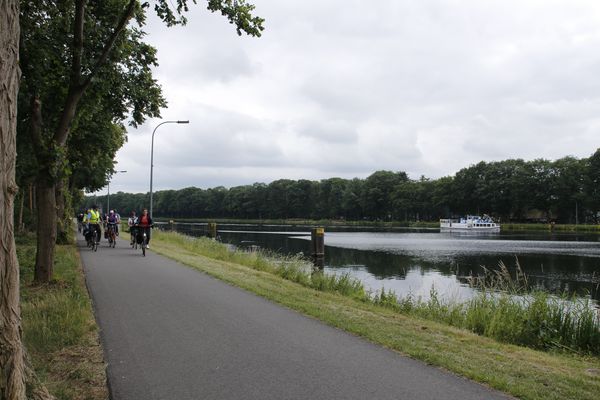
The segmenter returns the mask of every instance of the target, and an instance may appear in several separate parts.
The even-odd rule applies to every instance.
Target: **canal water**
[[[325,232],[325,271],[331,273],[348,273],[362,281],[371,290],[392,289],[400,296],[410,295],[425,299],[429,298],[432,288],[442,297],[459,301],[467,299],[474,293],[467,280],[468,276],[482,274],[483,268],[496,269],[501,261],[514,273],[517,261],[532,285],[558,293],[573,293],[589,297],[598,302],[600,298],[600,234],[586,234],[538,232],[511,232],[476,234],[440,233],[438,229],[426,230],[397,229],[393,232]],[[219,234],[221,241],[238,246],[257,246],[283,254],[299,254],[309,255],[310,237],[309,227],[241,225],[219,225]],[[175,224],[174,229],[190,235],[205,235],[207,224]]]

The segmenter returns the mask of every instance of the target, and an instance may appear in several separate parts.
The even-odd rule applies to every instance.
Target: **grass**
[[[542,231],[548,231],[573,232],[600,232],[600,225],[594,224],[559,224],[551,225],[547,223],[502,223],[502,230],[509,230]]]
[[[575,296],[554,296],[545,291],[530,288],[526,276],[522,271],[517,259],[516,275],[512,276],[502,261],[496,270],[486,270],[483,276],[471,278],[472,284],[479,289],[478,293],[467,302],[441,301],[432,287],[429,301],[416,300],[411,297],[399,298],[392,292],[382,291],[373,298],[376,303],[402,313],[440,321],[504,342],[540,349],[557,349],[600,357],[600,311],[594,307],[589,299]]]
[[[401,303],[392,292],[366,293],[361,284],[348,276],[332,277],[321,274],[313,274],[303,261],[297,258],[277,259],[267,254],[230,251],[226,246],[204,239],[193,239],[179,234],[158,232],[153,239],[153,250],[218,278],[310,316],[394,350],[475,380],[524,399],[596,399],[600,390],[600,358],[590,355],[581,355],[559,350],[541,351],[504,343],[449,324],[444,318],[459,318],[460,314],[456,309],[445,310],[445,305],[435,298],[430,302],[421,304],[430,308],[429,314],[424,317],[415,312],[401,313],[394,304]],[[473,307],[468,319],[474,323],[485,319],[485,308]],[[489,328],[490,332],[498,332],[503,323],[500,319]]]
[[[105,366],[101,347],[99,343],[98,332],[87,291],[85,286],[78,252],[74,245],[57,246],[54,279],[50,284],[40,285],[31,284],[35,259],[35,238],[31,236],[19,236],[17,240],[17,250],[21,271],[21,300],[24,343],[29,353],[34,367],[40,378],[50,392],[59,399],[71,400],[80,399],[93,400],[108,399],[106,384]]]

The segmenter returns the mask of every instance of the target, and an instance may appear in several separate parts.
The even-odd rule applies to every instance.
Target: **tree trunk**
[[[22,348],[19,294],[19,269],[14,238],[14,197],[17,190],[15,179],[17,104],[20,71],[18,66],[19,44],[19,0],[6,0],[0,2],[0,399],[21,400],[26,397],[24,352]]]
[[[64,179],[63,179],[57,183],[55,193],[56,200],[57,220],[57,244],[67,244],[71,242],[70,238],[72,234],[71,230],[71,226],[68,220],[67,212],[66,197],[65,190]]]
[[[25,194],[23,190],[21,189],[19,193],[20,193],[20,208],[18,222],[18,231],[21,232],[24,230],[23,217],[24,206]]]
[[[52,278],[57,231],[57,211],[56,206],[55,185],[48,184],[42,181],[37,183],[37,208],[37,250],[34,276],[34,280],[39,283],[49,282]]]

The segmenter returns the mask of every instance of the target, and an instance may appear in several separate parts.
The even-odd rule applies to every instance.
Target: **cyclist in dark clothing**
[[[152,219],[148,213],[148,210],[144,208],[141,215],[138,217],[137,226],[139,227],[138,234],[139,235],[143,235],[144,231],[147,235],[147,239],[146,243],[149,244],[151,236],[150,233],[153,223]],[[149,246],[145,247],[149,248]]]

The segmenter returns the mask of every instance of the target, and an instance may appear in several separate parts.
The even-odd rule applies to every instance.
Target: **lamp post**
[[[150,180],[150,208],[149,213],[151,219],[153,215],[153,156],[154,136],[156,131],[161,125],[169,123],[185,124],[189,124],[189,120],[176,120],[171,121],[165,121],[157,125],[153,131],[152,135],[151,154]]]
[[[106,212],[108,213],[110,210],[110,178],[113,176],[111,175],[108,180],[107,185],[108,189],[107,200],[107,208]],[[115,171],[114,174],[119,173],[125,173],[128,171],[124,170],[118,170],[120,171]]]

